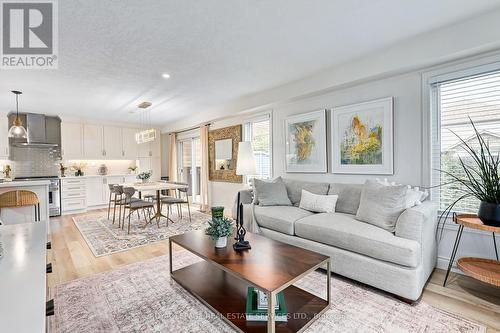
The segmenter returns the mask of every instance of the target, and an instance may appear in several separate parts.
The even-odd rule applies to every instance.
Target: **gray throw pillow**
[[[254,179],[254,185],[256,202],[261,206],[288,206],[292,205],[288,197],[286,188],[281,178],[278,178],[271,182]]]
[[[405,185],[395,186],[384,186],[375,181],[367,180],[364,185],[361,194],[360,202],[356,217],[357,220],[371,224],[379,227],[390,232],[394,232],[397,220],[401,213],[405,210],[406,194],[407,188]]]

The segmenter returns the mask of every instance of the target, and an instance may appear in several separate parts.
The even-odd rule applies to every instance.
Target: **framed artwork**
[[[331,120],[332,146],[332,173],[358,174],[376,174],[393,175],[393,98],[389,97],[362,103],[333,108]]]
[[[308,113],[291,116],[285,120],[286,166],[285,170],[289,173],[327,173],[327,166],[326,129],[326,110],[321,110]]]

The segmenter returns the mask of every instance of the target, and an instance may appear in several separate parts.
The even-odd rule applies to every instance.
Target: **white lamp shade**
[[[243,175],[247,176],[252,175],[256,175],[257,173],[256,168],[256,164],[251,143],[252,142],[239,142],[237,161],[236,174],[239,175]]]

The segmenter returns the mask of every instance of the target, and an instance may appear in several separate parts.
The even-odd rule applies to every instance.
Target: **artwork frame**
[[[332,173],[345,174],[369,174],[394,175],[394,101],[393,96],[379,99],[333,108],[331,118],[331,129],[332,143],[331,148],[332,164]]]
[[[326,109],[314,111],[291,116],[286,118],[284,123],[285,143],[285,171],[288,173],[327,173],[328,169],[327,148],[326,115]],[[297,134],[303,137],[299,140],[308,141],[305,143],[297,143]],[[301,133],[305,134],[299,134],[297,126],[301,126]],[[310,145],[312,140],[312,146]]]
[[[236,168],[225,170],[216,170],[216,141],[230,139],[232,140],[232,147],[231,151],[232,159],[232,164],[237,165],[238,145],[242,138],[242,124],[236,125],[209,131],[208,136],[209,160],[209,180],[216,182],[243,183],[243,177],[236,174]]]

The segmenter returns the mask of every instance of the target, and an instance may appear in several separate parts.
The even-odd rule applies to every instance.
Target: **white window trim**
[[[269,120],[270,123],[269,128],[270,152],[269,150],[270,162],[270,178],[272,179],[274,174],[273,141],[273,110],[267,110],[257,113],[253,114],[244,118],[242,122],[243,134],[243,139],[247,138],[246,137],[245,128],[247,123],[256,122],[265,120]],[[244,179],[244,183],[248,184],[249,180],[245,175]]]
[[[500,52],[496,51],[487,55],[481,55],[469,58],[465,60],[457,61],[443,65],[434,67],[422,73],[421,87],[422,119],[422,171],[421,178],[425,187],[431,186],[432,176],[432,118],[438,116],[438,107],[435,103],[437,99],[433,95],[433,86],[438,82],[447,81],[494,70],[500,68]]]

